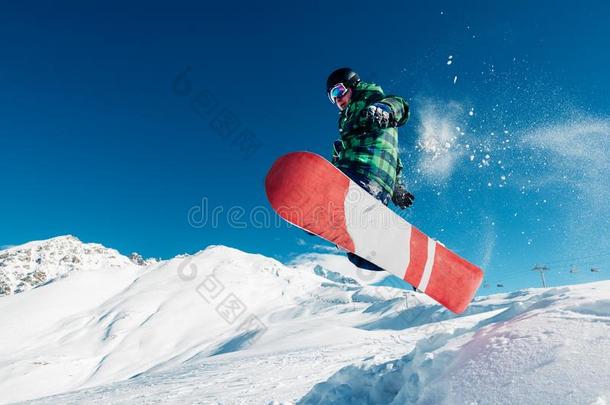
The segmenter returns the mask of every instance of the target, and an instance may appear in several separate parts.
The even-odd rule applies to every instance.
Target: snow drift
[[[351,365],[343,368],[326,381],[318,384],[301,400],[302,404],[325,403],[380,403],[397,404],[412,403],[543,404],[574,403],[605,404],[610,398],[610,369],[606,366],[609,359],[606,348],[610,347],[610,318],[609,281],[568,288],[538,289],[482,298],[472,307],[472,311],[484,310],[496,314],[469,327],[459,327],[445,333],[436,333],[420,339],[413,350],[403,357],[380,364],[368,365]]]

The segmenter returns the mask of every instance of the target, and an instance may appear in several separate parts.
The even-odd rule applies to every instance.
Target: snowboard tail
[[[274,163],[265,180],[266,193],[273,209],[288,222],[315,234],[375,264],[411,284],[452,311],[458,313],[463,312],[471,301],[482,281],[483,273],[481,269],[457,255],[410,224],[376,199],[321,156],[308,152],[294,152],[281,157]]]

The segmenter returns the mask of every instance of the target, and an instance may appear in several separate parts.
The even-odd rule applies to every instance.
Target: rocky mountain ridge
[[[156,259],[145,259],[137,253],[133,253],[129,256],[124,256],[114,249],[107,248],[100,244],[94,243],[84,243],[72,235],[67,235],[40,241],[35,241],[5,249],[0,251],[0,296],[9,295],[22,292],[65,276],[74,271],[98,269],[105,267],[146,266],[156,262]]]

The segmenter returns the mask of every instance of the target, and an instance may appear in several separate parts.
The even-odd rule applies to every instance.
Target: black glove
[[[394,189],[392,197],[392,202],[398,207],[402,209],[406,209],[412,205],[415,198],[414,195],[407,191],[402,184],[397,184]]]
[[[362,120],[364,125],[370,128],[386,128],[391,127],[396,125],[393,115],[393,112],[390,106],[384,103],[374,103],[363,110],[362,115]]]

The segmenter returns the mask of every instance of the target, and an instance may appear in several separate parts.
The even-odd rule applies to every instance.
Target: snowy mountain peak
[[[139,266],[146,266],[157,263],[160,260],[158,260],[154,258],[145,259],[142,255],[136,252],[132,252],[129,256],[130,261]]]
[[[152,263],[136,253],[128,257],[122,255],[117,251],[95,243],[83,243],[77,237],[70,235],[65,235],[46,240],[30,242],[0,251],[0,296],[22,292],[61,277],[65,277],[71,272],[85,269],[90,270],[103,268],[126,267],[137,265],[144,266]]]

